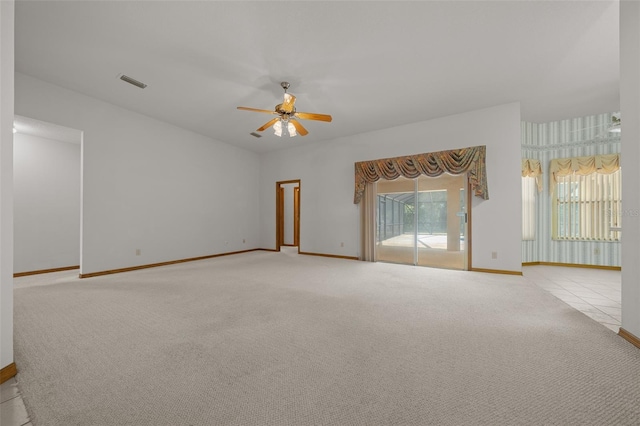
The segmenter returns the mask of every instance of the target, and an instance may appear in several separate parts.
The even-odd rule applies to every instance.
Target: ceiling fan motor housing
[[[278,104],[275,108],[275,111],[283,117],[289,118],[290,116],[294,115],[296,111],[294,106],[292,111],[289,112],[284,110],[282,107],[282,104]]]

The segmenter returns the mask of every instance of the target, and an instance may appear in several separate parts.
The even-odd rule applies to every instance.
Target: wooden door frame
[[[299,247],[300,245],[300,240],[299,236],[300,230],[300,187],[298,186],[293,188],[294,190],[294,246]]]
[[[284,200],[283,193],[284,189],[282,185],[298,183],[298,191],[301,191],[301,179],[293,179],[295,180],[277,181],[276,185],[276,251],[281,251],[281,246],[284,245]],[[298,238],[298,253],[300,253],[300,216],[298,211],[298,218],[296,225]],[[298,210],[300,209],[300,202],[298,202]]]

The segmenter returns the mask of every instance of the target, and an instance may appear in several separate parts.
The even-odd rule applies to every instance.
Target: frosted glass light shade
[[[286,135],[288,134],[291,138],[297,135],[297,132],[295,127],[291,122],[283,120],[278,120],[273,126],[274,130],[274,134],[279,137],[282,137],[283,134]],[[287,124],[283,126],[283,122]]]

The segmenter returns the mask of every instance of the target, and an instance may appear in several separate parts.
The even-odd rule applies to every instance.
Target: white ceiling
[[[16,1],[16,71],[21,72],[191,130],[217,140],[261,152],[341,137],[516,101],[521,102],[523,121],[544,122],[619,110],[619,10],[617,1],[514,1],[334,2],[109,1]],[[332,114],[333,123],[302,121],[310,132],[306,137],[278,138],[269,130],[259,139],[248,135],[272,117],[266,114],[235,110],[237,105],[271,110],[282,98],[281,80],[290,81],[298,111]],[[118,79],[123,73],[149,85],[141,90]]]

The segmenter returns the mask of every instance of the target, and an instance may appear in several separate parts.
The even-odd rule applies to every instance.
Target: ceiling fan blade
[[[258,109],[254,108],[246,107],[237,107],[238,110],[244,110],[249,111],[266,113],[271,114],[276,114],[276,112],[271,110]]]
[[[306,136],[308,133],[308,131],[303,127],[301,123],[296,120],[290,120],[289,122],[293,124],[293,125],[296,129],[298,134],[299,134],[302,136]]]
[[[294,116],[298,118],[310,120],[315,120],[319,121],[332,122],[332,117],[330,116],[332,115],[301,112],[296,112]]]
[[[281,109],[286,112],[289,113],[293,112],[294,108],[294,105],[296,97],[288,93],[284,93],[284,100],[282,104],[281,105]]]
[[[263,131],[272,126],[281,118],[277,117],[275,118],[264,124],[264,125],[257,129],[257,131]]]

